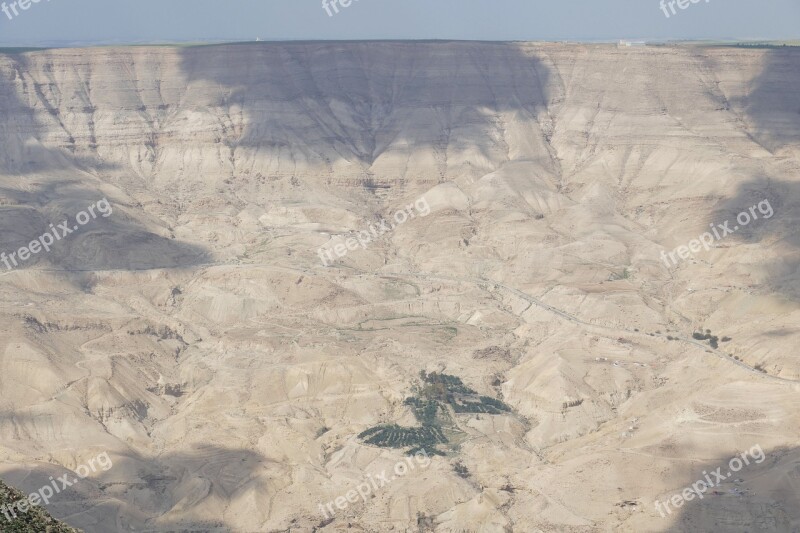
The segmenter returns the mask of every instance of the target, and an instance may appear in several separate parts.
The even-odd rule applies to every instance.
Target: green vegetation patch
[[[419,427],[404,427],[394,424],[368,429],[369,434],[365,436],[366,431],[359,435],[365,443],[388,448],[404,448],[410,446],[417,447],[421,446],[428,447],[432,447],[440,443],[447,443],[448,440],[443,433],[440,427],[430,425],[426,425]]]
[[[708,340],[709,344],[712,348],[717,349],[719,345],[719,338],[716,336],[711,334],[711,330],[706,329],[705,333],[701,332],[696,332],[692,335],[695,340]]]
[[[38,506],[29,509],[24,513],[15,508],[13,513],[5,507],[27,498],[23,493],[6,485],[0,480],[0,530],[4,533],[81,533],[80,530],[64,525],[53,518],[42,508]],[[10,522],[5,513],[11,518]]]
[[[451,412],[459,414],[504,414],[512,412],[512,408],[499,400],[486,396],[482,396],[464,384],[461,379],[455,376],[433,372],[429,374],[421,370],[420,381],[412,387],[413,395],[404,400],[404,404],[411,409],[420,425],[419,427],[405,427],[394,424],[384,425],[369,428],[357,436],[367,444],[390,448],[401,448],[412,446],[409,455],[423,450],[430,455],[445,455],[435,446],[451,443],[445,434],[445,429],[453,434],[462,433],[452,419]]]
[[[456,413],[472,413],[495,414],[503,414],[511,411],[510,407],[500,401],[490,397],[484,396],[480,396],[479,401],[477,402],[466,400],[460,403],[453,403],[452,406]]]

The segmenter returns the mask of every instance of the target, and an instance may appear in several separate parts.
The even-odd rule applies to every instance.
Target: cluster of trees
[[[420,390],[420,395],[430,400],[435,400],[450,403],[454,394],[473,395],[478,394],[474,390],[464,385],[461,379],[455,376],[433,372],[429,374],[423,370],[419,373],[423,384]]]
[[[420,371],[421,384],[414,386],[414,395],[405,399],[404,404],[411,408],[421,427],[403,427],[395,424],[378,426],[365,430],[357,436],[366,443],[382,447],[399,448],[409,446],[414,447],[408,452],[412,454],[425,449],[428,454],[445,455],[436,449],[436,445],[449,443],[441,427],[441,415],[447,417],[447,404],[457,413],[503,414],[511,411],[510,407],[501,401],[487,396],[479,396],[476,391],[464,385],[461,379],[455,376],[435,372],[429,373]]]
[[[436,416],[440,406],[437,401],[429,400],[422,400],[416,397],[409,397],[404,402],[404,404],[411,407],[418,421],[423,425],[432,425],[436,424]]]
[[[565,402],[562,404],[562,408],[565,409],[573,407],[579,406],[583,403],[584,399],[580,399],[578,400],[571,401],[569,402]]]
[[[705,333],[701,332],[696,332],[692,335],[694,339],[699,340],[708,340],[711,347],[717,349],[719,345],[719,338],[716,336],[711,334],[711,330],[706,329]]]
[[[511,408],[502,402],[493,398],[485,396],[479,396],[477,392],[463,384],[462,380],[456,376],[433,372],[429,374],[421,370],[420,375],[423,385],[417,390],[420,398],[412,397],[407,399],[404,403],[413,407],[417,418],[423,424],[429,424],[434,423],[438,408],[444,411],[443,404],[450,405],[456,413],[473,413],[500,414],[511,411]]]
[[[454,472],[458,475],[463,478],[467,478],[471,475],[467,467],[461,461],[457,461],[453,466]]]
[[[394,424],[389,425],[379,426],[364,431],[358,436],[366,443],[382,447],[397,448],[402,448],[410,446],[419,447],[432,448],[437,444],[449,442],[439,427],[428,425],[416,428],[412,427],[404,427]]]
[[[456,413],[474,413],[497,414],[501,414],[512,411],[510,407],[502,402],[493,398],[485,396],[480,396],[478,402],[466,401],[462,403],[455,402],[451,405]]]

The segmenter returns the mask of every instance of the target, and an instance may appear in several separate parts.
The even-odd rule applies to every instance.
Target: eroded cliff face
[[[743,530],[755,523],[784,532],[800,526],[796,484],[800,367],[795,356],[798,311],[797,224],[800,195],[800,53],[793,49],[586,46],[549,44],[370,42],[74,49],[0,55],[0,251],[13,252],[104,197],[114,207],[11,270],[0,264],[3,311],[0,369],[0,476],[29,492],[106,449],[115,468],[83,480],[47,509],[85,531],[143,530],[259,531],[358,527],[365,531],[592,531]],[[393,468],[403,453],[364,445],[354,435],[380,422],[409,424],[408,386],[421,369],[459,375],[469,387],[514,406],[514,415],[458,415],[459,433],[467,435],[457,456],[439,457],[328,519],[318,508],[353,489],[370,473]],[[654,505],[758,443],[770,459],[747,467],[713,495],[660,516]],[[332,248],[421,199],[430,209],[330,262],[318,250]],[[744,212],[759,217],[674,264],[662,256]],[[727,340],[713,348],[691,334],[700,329]],[[766,200],[773,212],[748,211]],[[469,469],[466,477],[453,470],[457,460]]]

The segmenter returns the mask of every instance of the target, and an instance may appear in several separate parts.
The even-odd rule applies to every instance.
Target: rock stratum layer
[[[104,197],[114,208],[13,269],[2,269],[0,477],[29,493],[107,450],[115,466],[92,474],[53,499],[47,511],[88,532],[125,531],[499,531],[794,531],[800,527],[797,399],[800,392],[797,223],[800,205],[800,55],[794,48],[654,47],[511,43],[367,42],[48,50],[0,55],[0,251],[13,252]],[[422,369],[460,376],[469,388],[512,406],[513,415],[453,414],[464,437],[458,452],[411,471],[329,518],[319,508],[403,459],[402,451],[366,445],[355,436],[379,423],[410,425],[409,385]],[[431,209],[324,267],[317,248],[336,244],[422,198]],[[698,498],[660,516],[656,506],[755,445],[767,454]],[[663,263],[661,253],[683,245],[765,200],[774,210],[676,264]],[[717,349],[691,336],[699,329],[720,337]]]

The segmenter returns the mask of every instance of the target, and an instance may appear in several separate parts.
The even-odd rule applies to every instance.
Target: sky
[[[675,12],[658,0],[353,0],[347,8],[340,4],[349,0],[337,0],[338,15],[331,6],[330,15],[322,6],[322,0],[34,0],[4,0],[8,14],[0,13],[0,44],[7,46],[45,46],[57,44],[128,43],[188,41],[252,40],[431,39],[492,40],[584,40],[649,39],[653,40],[734,39],[776,40],[800,38],[800,0],[671,0]]]

